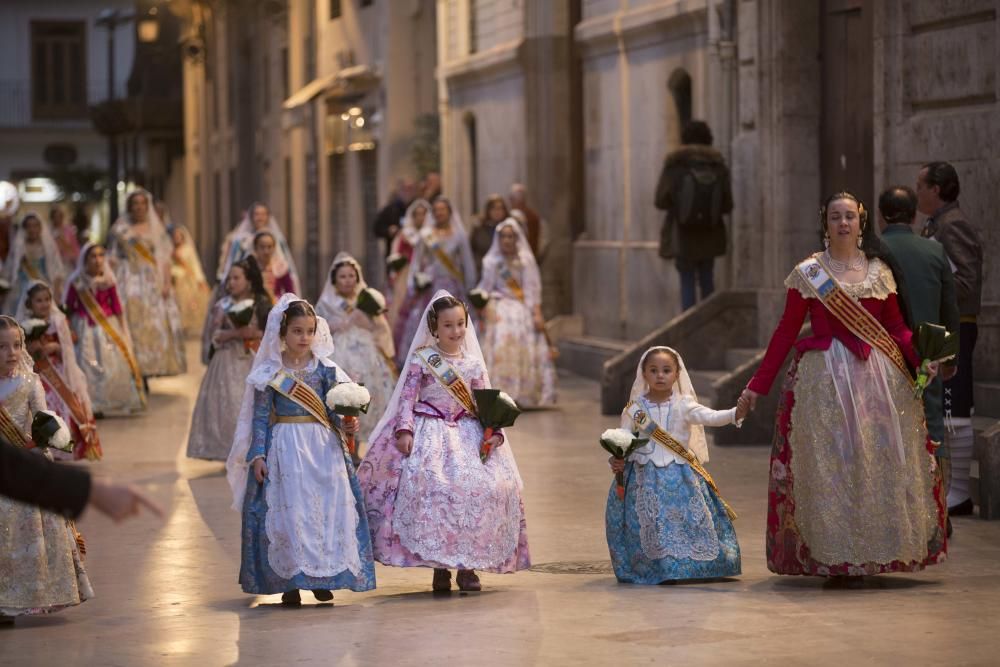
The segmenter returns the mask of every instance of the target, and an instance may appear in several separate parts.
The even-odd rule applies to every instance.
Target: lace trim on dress
[[[856,283],[840,283],[847,293],[855,299],[872,298],[885,301],[889,295],[897,293],[897,286],[889,266],[877,258],[870,258],[867,275],[864,281]],[[786,288],[796,290],[806,299],[813,298],[813,293],[809,286],[796,267],[789,274],[784,283]]]

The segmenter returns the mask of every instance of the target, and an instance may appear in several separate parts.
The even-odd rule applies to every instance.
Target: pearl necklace
[[[831,269],[836,273],[843,273],[849,271],[858,271],[864,268],[867,258],[863,253],[859,253],[854,260],[847,262],[840,261],[833,258],[828,249],[824,254],[827,261]]]

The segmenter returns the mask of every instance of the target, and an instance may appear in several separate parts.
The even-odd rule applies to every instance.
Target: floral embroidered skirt
[[[253,352],[247,350],[242,341],[229,341],[213,354],[203,378],[193,412],[187,449],[187,457],[225,462],[231,449],[246,383],[253,361]]]
[[[0,497],[0,615],[11,616],[49,613],[80,604],[94,595],[79,552],[72,523],[63,517],[25,504]]]
[[[438,418],[416,416],[412,455],[403,459],[394,446],[394,435],[374,441],[359,470],[372,532],[375,559],[387,565],[481,570],[506,574],[530,567],[520,478],[509,445],[505,444],[495,450],[485,465],[480,461],[478,449],[484,431],[476,419],[464,418],[452,423]]]
[[[606,533],[614,571],[619,582],[642,584],[658,584],[664,581],[729,577],[741,574],[741,555],[734,528],[720,499],[689,466],[677,464],[662,467],[628,461],[625,470],[625,498],[619,501],[614,481],[609,492],[606,508]]]
[[[145,409],[144,398],[136,384],[130,367],[122,351],[100,326],[89,326],[85,317],[73,317],[73,329],[78,339],[75,347],[78,363],[87,380],[93,413],[108,416],[129,416]],[[124,333],[119,327],[116,318],[111,323],[121,337]]]
[[[767,565],[774,573],[809,575],[864,575],[917,570],[946,558],[945,518],[940,479],[923,420],[923,409],[908,382],[877,349],[865,360],[857,359],[835,341],[829,350],[800,353],[791,366],[783,388],[771,458],[766,536]]]
[[[492,305],[487,306],[487,319],[482,337],[483,354],[493,386],[502,389],[522,407],[540,407],[553,405],[556,400],[555,382],[556,372],[544,334],[535,329],[533,316],[527,305],[515,299],[495,297]]]
[[[239,580],[245,593],[274,594],[296,589],[317,590],[347,589],[364,592],[375,588],[375,576],[368,526],[357,478],[338,438],[318,423],[277,423],[272,428],[271,441],[266,460],[268,474],[263,484],[258,484],[253,474],[249,474],[242,515],[242,561]]]

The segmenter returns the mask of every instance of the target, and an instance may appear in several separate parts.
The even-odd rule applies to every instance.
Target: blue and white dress
[[[674,580],[719,578],[741,574],[740,550],[733,526],[719,497],[684,459],[651,440],[632,455],[626,463],[624,474],[625,497],[619,501],[614,481],[609,492],[606,509],[606,534],[613,566],[617,579],[624,583],[653,584]],[[636,399],[643,411],[664,430],[684,445],[688,445],[691,425],[720,426],[735,423],[735,408],[721,411],[712,410],[675,391],[665,403],[653,403],[644,395]],[[622,417],[622,428],[633,431],[638,429],[626,409]],[[703,464],[708,458],[707,451],[694,453]]]
[[[263,484],[258,484],[252,472],[248,477],[242,512],[242,545],[240,583],[245,592],[255,594],[276,594],[296,589],[365,591],[375,588],[374,566],[368,524],[360,489],[352,462],[338,434],[316,421],[309,421],[309,412],[269,387],[255,392],[252,441],[246,461],[264,458],[269,472]],[[319,364],[315,356],[305,370],[284,370],[310,386],[322,398],[338,380],[336,367]],[[340,424],[340,417],[328,411],[330,422]],[[348,381],[341,371],[340,382]]]

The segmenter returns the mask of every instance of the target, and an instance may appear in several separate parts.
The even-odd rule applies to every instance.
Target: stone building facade
[[[389,195],[397,178],[415,176],[409,160],[415,117],[436,112],[436,30],[434,4],[429,0],[407,0],[392,3],[355,0],[186,1],[181,10],[187,18],[186,121],[188,168],[188,217],[196,222],[198,246],[206,263],[213,267],[219,242],[255,199],[268,203],[287,236],[302,273],[309,278],[303,289],[307,297],[317,297],[328,264],[339,250],[349,251],[365,264],[369,279],[377,284],[384,272],[382,257],[370,231],[374,214]]]
[[[891,0],[590,0],[544,3],[503,0],[439,0],[440,51],[445,183],[467,213],[478,209],[487,192],[503,191],[512,180],[525,180],[549,222],[552,242],[565,248],[554,267],[546,258],[548,312],[569,308],[582,317],[587,336],[635,341],[680,313],[677,271],[656,255],[662,214],[653,207],[653,191],[665,155],[679,144],[680,128],[688,118],[707,119],[732,169],[736,207],[729,220],[730,252],[716,267],[718,288],[749,288],[758,292],[757,331],[747,331],[745,347],[763,347],[784,301],[783,279],[798,260],[818,247],[818,207],[825,193],[850,188],[872,205],[879,190],[893,183],[914,184],[920,165],[933,159],[954,162],[963,183],[962,205],[981,229],[987,260],[979,360],[985,377],[1000,378],[1000,281],[995,260],[1000,240],[993,218],[1000,205],[996,182],[1000,147],[997,64],[1000,47],[997,0],[915,1]],[[542,33],[556,47],[540,59],[525,58],[531,38]],[[561,285],[550,276],[571,266],[573,279]],[[528,80],[542,81],[557,93],[548,97]],[[534,143],[540,135],[548,137],[548,151]]]

